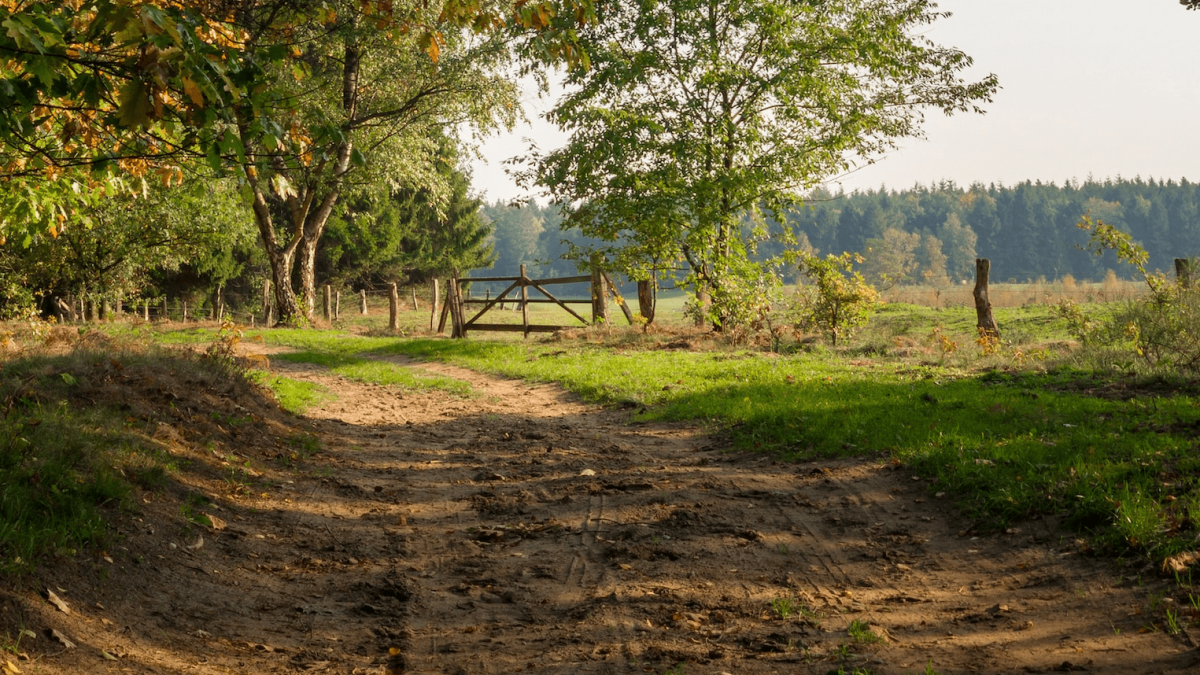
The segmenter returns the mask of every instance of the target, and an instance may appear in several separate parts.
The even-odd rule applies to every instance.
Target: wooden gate
[[[446,300],[437,329],[439,333],[445,330],[448,315],[452,323],[452,337],[466,337],[469,331],[521,332],[527,337],[532,332],[549,332],[608,321],[607,298],[611,285],[604,273],[598,270],[589,275],[584,275],[535,280],[527,277],[525,265],[521,265],[519,277],[479,277],[463,279],[452,277],[447,285]],[[570,326],[529,323],[529,303],[556,304],[581,323]],[[504,302],[520,304],[522,324],[481,323],[480,319],[489,311]],[[484,299],[463,298],[462,287],[462,283],[508,283],[507,287],[494,298]],[[590,299],[560,299],[546,289],[547,286],[573,283],[590,283]],[[592,305],[592,317],[591,322],[568,305]],[[465,310],[468,305],[483,305],[481,309],[468,319]],[[622,301],[618,300],[628,319],[632,322],[632,316]],[[535,290],[544,297],[530,297],[530,289]]]

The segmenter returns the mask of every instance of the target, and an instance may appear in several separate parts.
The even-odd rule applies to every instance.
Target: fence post
[[[1192,264],[1190,259],[1186,258],[1174,258],[1174,265],[1177,278],[1177,282],[1180,287],[1186,289],[1191,287],[1192,283]]]
[[[150,303],[148,299],[143,299],[143,319],[146,323],[150,321],[150,310],[149,312]]]
[[[433,331],[437,328],[436,323],[439,310],[439,281],[435,278],[431,280],[431,305],[430,326],[430,330]]]
[[[1000,332],[994,318],[988,294],[990,259],[976,259],[976,281],[973,293],[977,314],[977,328],[980,334],[996,338],[1000,338]]]
[[[440,316],[435,333],[438,334],[444,334],[445,328],[449,315],[450,308],[452,304],[452,300],[450,296],[450,285],[449,280],[447,282],[441,309],[439,314]]]
[[[528,338],[530,332],[529,327],[528,294],[528,279],[526,273],[526,264],[520,266],[521,301],[522,321],[524,330],[523,332],[524,338]]]
[[[452,323],[451,338],[466,338],[465,318],[462,309],[463,302],[462,291],[458,277],[458,270],[454,269],[449,280],[447,292],[448,298],[447,305]]]
[[[399,300],[397,284],[393,282],[389,287],[389,328],[393,333],[399,330],[398,318],[398,310]]]
[[[334,297],[334,301],[333,316],[335,321],[340,321],[340,290],[335,291]]]
[[[360,315],[364,316],[368,315],[367,294],[366,289],[360,289]]]
[[[415,289],[415,285],[410,287],[411,299],[413,311],[418,311],[419,307],[417,295]]]
[[[330,321],[332,317],[331,313],[332,297],[332,289],[330,284],[325,284],[323,291],[323,317],[326,321]]]
[[[269,279],[263,281],[262,302],[262,313],[264,326],[270,327],[272,313],[271,282]]]
[[[601,256],[597,254],[592,256],[592,279],[591,283],[592,317],[592,324],[602,323],[606,324],[609,322],[607,297],[608,295],[607,282],[601,266]]]
[[[181,322],[186,323],[188,319],[188,311],[187,302],[181,298],[180,301],[181,318]]]
[[[215,320],[219,322],[219,321],[223,320],[224,307],[223,298],[223,286],[219,285],[215,291],[213,312]]]

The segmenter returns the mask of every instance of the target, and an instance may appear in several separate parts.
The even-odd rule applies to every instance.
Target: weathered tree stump
[[[1000,338],[1000,332],[994,318],[992,308],[988,294],[990,266],[990,259],[976,259],[976,281],[973,293],[977,314],[977,328],[980,334],[995,338]]]
[[[1192,261],[1187,258],[1174,258],[1174,264],[1178,285],[1182,288],[1189,288],[1192,286],[1193,276]]]

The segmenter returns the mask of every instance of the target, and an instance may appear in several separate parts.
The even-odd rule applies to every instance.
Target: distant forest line
[[[922,251],[940,249],[946,275],[952,280],[971,279],[976,256],[991,259],[993,280],[1022,282],[1043,277],[1053,280],[1069,274],[1079,280],[1101,280],[1111,268],[1121,278],[1130,278],[1134,271],[1111,255],[1097,256],[1081,249],[1089,235],[1075,226],[1085,213],[1128,232],[1150,253],[1149,269],[1173,270],[1173,259],[1200,254],[1200,185],[1186,180],[1116,179],[1058,184],[1027,181],[1013,186],[976,184],[963,188],[950,181],[898,191],[885,189],[836,194],[820,189],[786,215],[783,223],[771,222],[772,237],[759,244],[759,258],[768,258],[784,249],[777,236],[786,226],[820,254],[858,251],[870,260],[880,245],[892,246],[896,231],[922,238],[914,249],[916,268],[901,281],[921,282],[921,272],[932,264]],[[515,275],[523,262],[533,275],[574,273],[574,262],[559,259],[569,249],[564,240],[578,245],[594,244],[574,231],[561,231],[558,206],[530,203],[518,209],[499,203],[483,206],[482,213],[492,225],[496,259],[492,274]],[[936,251],[932,265],[938,267]]]

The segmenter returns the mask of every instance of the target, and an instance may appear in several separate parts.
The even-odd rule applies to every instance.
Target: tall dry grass
[[[1078,303],[1123,301],[1146,295],[1145,285],[1140,282],[1119,279],[1111,270],[1102,282],[1078,281],[1070,274],[1054,281],[1048,281],[1043,277],[1024,283],[993,283],[988,290],[993,307],[1014,307],[1056,304],[1065,298]],[[884,301],[943,308],[965,306],[974,306],[973,284],[965,282],[941,287],[922,285],[897,286],[882,293]]]

